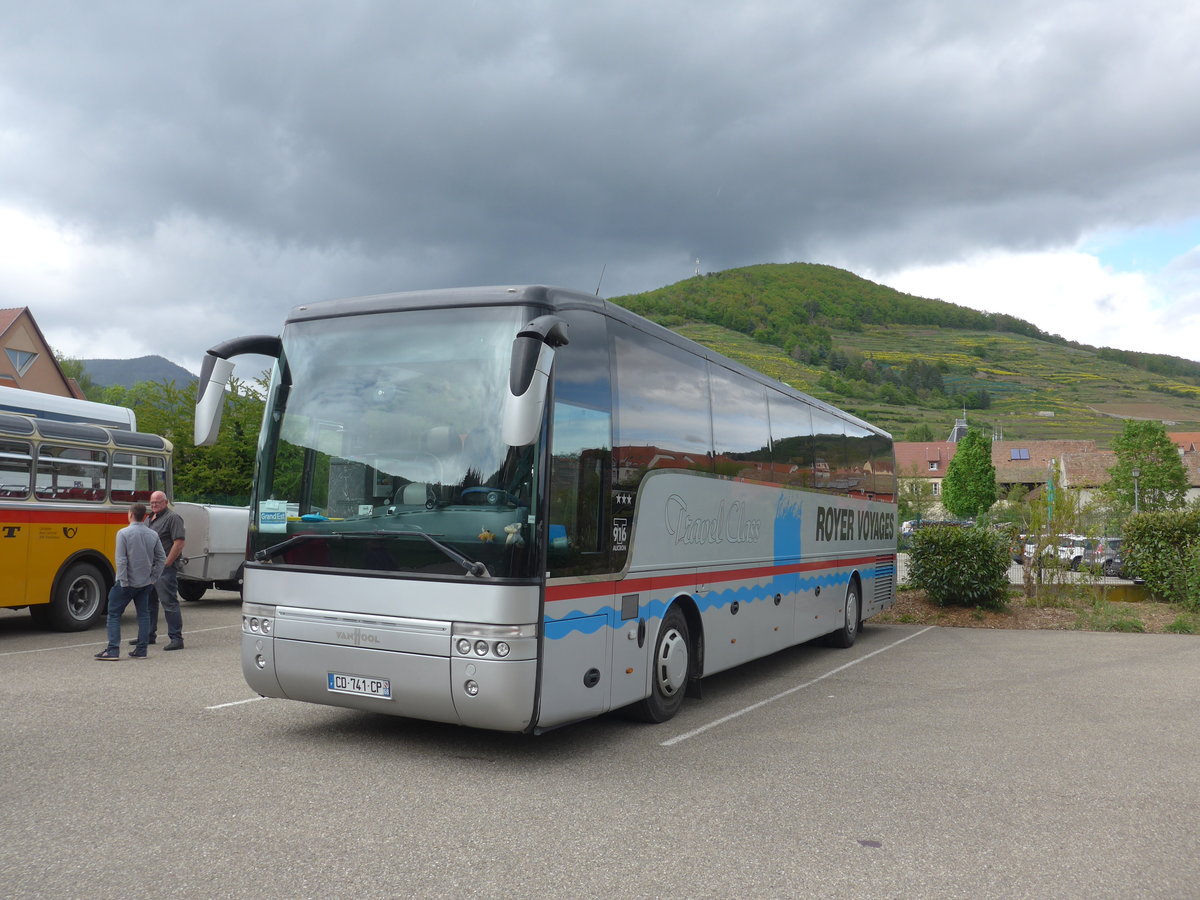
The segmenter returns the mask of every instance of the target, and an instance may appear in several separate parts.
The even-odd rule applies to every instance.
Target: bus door
[[[543,657],[539,725],[545,727],[600,713],[609,708],[613,588],[606,496],[611,458],[609,412],[558,401],[554,406],[554,435],[549,485],[546,566],[548,577],[543,628]]]
[[[32,522],[25,504],[29,497],[32,465],[32,445],[24,441],[4,439],[0,441],[0,572],[4,572],[3,585],[0,589],[0,606],[20,606],[26,604],[28,585],[28,549]]]

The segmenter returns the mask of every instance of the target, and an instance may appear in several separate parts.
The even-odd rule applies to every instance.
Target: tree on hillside
[[[991,440],[977,429],[971,429],[959,443],[942,484],[942,505],[954,516],[962,518],[975,517],[987,511],[996,502],[996,471],[991,459]]]
[[[82,360],[65,356],[57,350],[54,353],[55,358],[63,372],[68,378],[73,378],[82,391],[86,399],[98,402],[104,389],[101,385],[96,385],[86,371]]]
[[[1182,508],[1188,488],[1187,473],[1177,448],[1167,435],[1163,423],[1156,421],[1142,421],[1126,420],[1121,435],[1114,440],[1113,447],[1117,457],[1116,465],[1109,470],[1110,481],[1106,487],[1114,505],[1120,509],[1131,511],[1134,507],[1135,491],[1133,471],[1136,467],[1139,471],[1137,482],[1137,504],[1140,511],[1150,511]]]

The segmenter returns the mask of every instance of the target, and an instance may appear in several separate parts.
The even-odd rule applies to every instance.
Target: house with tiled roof
[[[83,399],[82,392],[76,383],[65,375],[28,308],[0,309],[0,386],[22,389],[60,396]]]

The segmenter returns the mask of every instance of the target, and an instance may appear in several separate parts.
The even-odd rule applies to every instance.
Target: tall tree
[[[1166,434],[1165,427],[1161,422],[1126,420],[1121,435],[1114,440],[1113,447],[1117,457],[1116,465],[1109,470],[1110,481],[1107,487],[1116,507],[1126,510],[1133,510],[1135,497],[1134,468],[1139,471],[1136,487],[1137,505],[1140,511],[1149,511],[1182,508],[1188,488],[1187,473],[1177,448]]]
[[[976,429],[971,429],[959,443],[954,457],[950,463],[942,483],[942,504],[952,515],[962,518],[977,516],[987,511],[996,502],[996,471],[991,459],[991,439]]]
[[[64,374],[69,378],[73,378],[82,391],[86,400],[99,401],[104,390],[103,386],[95,384],[87,372],[81,359],[64,356],[60,351],[55,350],[54,355]]]

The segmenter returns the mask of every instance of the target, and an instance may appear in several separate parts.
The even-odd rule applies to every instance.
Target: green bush
[[[912,586],[924,590],[930,600],[940,606],[955,606],[997,608],[1003,606],[1008,594],[1009,541],[1006,535],[990,529],[947,526],[931,526],[920,529],[913,535],[909,557],[908,580]]]
[[[1124,528],[1125,542],[1123,548],[1129,573],[1143,580],[1155,597],[1163,601],[1178,603],[1190,610],[1200,610],[1200,509],[1192,507],[1184,511],[1172,510],[1136,514],[1127,520]]]

